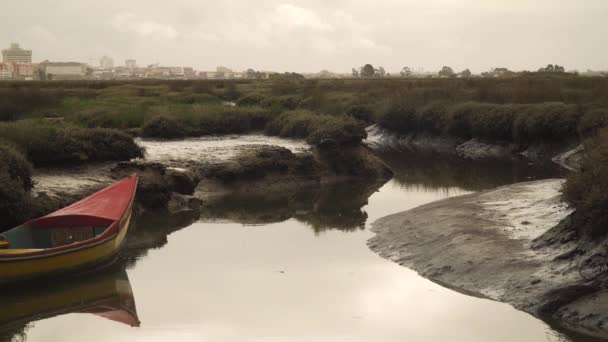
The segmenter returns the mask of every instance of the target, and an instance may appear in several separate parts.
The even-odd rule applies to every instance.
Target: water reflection
[[[281,222],[293,218],[308,225],[317,233],[330,229],[336,229],[344,231],[352,231],[364,229],[368,216],[363,208],[368,202],[370,195],[379,190],[384,184],[383,182],[350,182],[322,184],[315,187],[295,188],[288,192],[272,193],[234,193],[209,200],[204,204],[201,215],[201,221],[227,221],[250,225],[258,225]]]
[[[205,202],[201,212],[186,212],[176,215],[145,212],[134,220],[119,264],[101,274],[65,281],[65,285],[6,293],[1,296],[2,315],[12,313],[0,337],[47,340],[51,336],[60,341],[164,341],[168,339],[228,341],[261,340],[318,341],[427,341],[513,341],[559,340],[563,338],[537,320],[504,304],[464,296],[427,281],[413,272],[378,257],[364,245],[371,234],[364,229],[367,223],[385,215],[457,194],[530,179],[559,176],[555,168],[519,162],[475,163],[450,157],[384,151],[381,156],[396,172],[395,178],[387,184],[345,182],[264,194],[232,194]],[[126,280],[125,268],[130,272],[144,322],[143,329],[131,329],[122,325],[109,326],[107,320],[64,315],[68,313],[93,313],[104,318],[121,317],[123,322],[139,322],[129,285],[130,298],[118,290],[127,287],[110,286],[92,290],[82,290]],[[5,309],[13,305],[41,305],[51,299],[66,296],[50,310]],[[122,300],[131,298],[133,307],[100,301],[104,292]],[[115,316],[117,307],[130,314]],[[35,321],[56,316],[53,320],[30,324]]]
[[[167,237],[174,232],[189,226],[198,220],[200,216],[200,212],[194,211],[186,211],[171,215],[160,212],[149,212],[141,213],[135,217],[131,225],[126,239],[124,248],[119,259],[119,263],[127,268],[132,268],[136,266],[137,261],[145,257],[149,250],[161,248],[165,246],[168,242]]]
[[[133,327],[138,327],[140,323],[137,313],[134,297],[130,282],[124,267],[116,265],[99,273],[77,277],[58,279],[51,279],[45,282],[26,286],[22,285],[4,288],[0,295],[0,302],[2,306],[0,313],[0,340],[5,341],[24,338],[28,329],[33,322],[74,313],[83,314],[90,314],[127,325]]]
[[[563,177],[566,171],[561,169],[552,163],[533,163],[524,158],[472,160],[465,159],[453,154],[426,153],[403,151],[387,150],[375,152],[395,171],[394,180],[405,188],[420,187],[431,190],[446,189],[457,187],[469,191],[479,191],[513,183],[541,179]]]

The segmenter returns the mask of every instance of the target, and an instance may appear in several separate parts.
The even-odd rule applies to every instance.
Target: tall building
[[[103,69],[112,69],[114,66],[114,60],[111,58],[107,56],[103,56],[100,60],[100,67]]]
[[[132,59],[128,59],[125,61],[125,65],[127,68],[134,69],[137,67],[136,62],[136,60]]]
[[[32,64],[32,50],[27,50],[20,48],[19,44],[13,42],[8,49],[2,50],[3,63],[21,63]]]

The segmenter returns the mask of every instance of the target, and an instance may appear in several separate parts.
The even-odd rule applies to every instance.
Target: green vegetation
[[[338,117],[318,114],[310,111],[300,110],[298,111],[287,111],[277,117],[266,126],[265,133],[269,135],[277,135],[283,137],[306,138],[307,142],[316,146],[338,146],[349,145],[354,146],[359,144],[366,136],[366,134],[363,123],[346,116],[342,117]]]
[[[597,136],[586,141],[585,146],[585,153],[580,172],[572,173],[568,176],[567,181],[563,189],[564,197],[576,211],[575,216],[581,228],[590,230],[592,236],[605,235],[608,231],[608,177],[608,129],[603,129]]]
[[[389,128],[400,133],[414,133],[425,132],[435,134],[443,134],[467,139],[476,138],[509,141],[525,144],[536,142],[546,142],[563,141],[567,139],[576,139],[578,131],[588,131],[592,128],[579,128],[582,117],[591,115],[595,118],[598,115],[585,113],[581,108],[575,105],[556,102],[550,102],[539,104],[494,104],[474,102],[469,102],[453,104],[441,103],[433,103],[417,108],[407,107],[398,102],[389,104],[380,114],[378,122],[382,127]],[[603,123],[590,120],[589,125],[595,128]]]
[[[100,128],[88,129],[78,127],[67,124],[27,120],[22,120],[16,122],[0,123],[0,141],[8,142],[24,153],[30,161],[36,165],[47,165],[61,163],[78,163],[95,161],[120,160],[143,157],[143,150],[135,143],[131,137],[124,133],[116,130]]]
[[[165,138],[179,138],[187,136],[199,136],[217,134],[232,134],[263,130],[265,126],[270,120],[272,116],[269,112],[258,107],[202,106],[195,105],[180,113],[168,114],[155,116],[145,121],[142,127],[142,136],[146,137]]]
[[[72,125],[90,128],[102,127],[129,130],[142,129],[144,136],[166,138],[212,134],[237,133],[259,130],[283,136],[308,137],[312,132],[303,126],[332,117],[333,122],[354,120],[368,124],[377,123],[386,128],[405,133],[424,131],[433,134],[445,134],[465,138],[499,139],[523,144],[549,140],[579,139],[593,133],[608,123],[608,79],[579,77],[564,73],[532,73],[512,77],[420,79],[396,78],[307,80],[297,77],[280,77],[270,80],[211,81],[163,81],[159,80],[111,82],[58,82],[0,83],[0,121],[39,118],[61,118]],[[226,105],[223,101],[235,101],[236,107]],[[306,110],[314,115],[303,115]],[[310,116],[323,117],[311,120]],[[292,114],[294,119],[284,119]]]
[[[32,167],[23,156],[13,147],[6,145],[0,145],[0,217],[4,218],[0,224],[0,229],[9,228],[17,225],[28,217],[32,203],[29,192],[33,185],[31,176],[32,172]]]

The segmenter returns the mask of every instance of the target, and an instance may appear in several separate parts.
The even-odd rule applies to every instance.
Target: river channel
[[[240,341],[569,341],[545,323],[506,304],[466,295],[431,282],[413,271],[381,258],[367,247],[366,242],[372,235],[368,227],[378,218],[450,196],[456,196],[521,181],[562,176],[557,167],[532,164],[524,160],[497,162],[471,162],[458,158],[399,151],[381,152],[380,157],[395,170],[395,178],[384,184],[341,183],[295,194],[268,194],[243,198],[229,197],[204,207],[201,215],[169,218],[150,214],[135,221],[124,254],[118,264],[100,273],[64,280],[60,283],[16,290],[2,295],[4,328],[1,336],[11,341]],[[150,142],[148,152],[153,161],[168,150],[188,151],[188,142]],[[201,145],[216,154],[219,139],[192,140],[200,154]],[[246,144],[253,140],[250,136],[241,142]],[[254,142],[268,143],[262,137]]]

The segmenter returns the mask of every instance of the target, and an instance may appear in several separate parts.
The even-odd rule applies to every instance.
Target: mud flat
[[[542,243],[548,236],[555,240],[555,227],[572,212],[560,199],[560,189],[563,179],[550,179],[515,184],[473,194],[446,199],[382,218],[374,223],[372,230],[377,235],[368,241],[369,247],[383,257],[410,268],[437,283],[464,293],[507,303],[543,319],[568,332],[603,338],[608,337],[608,296],[602,285],[584,275],[577,266],[580,262],[569,243],[549,244]]]

